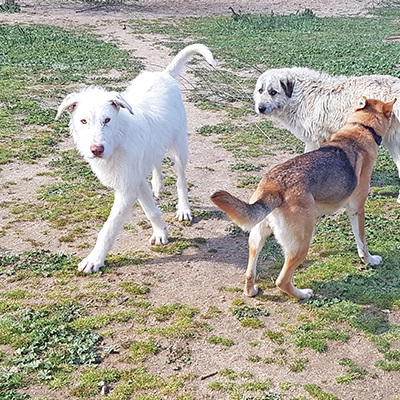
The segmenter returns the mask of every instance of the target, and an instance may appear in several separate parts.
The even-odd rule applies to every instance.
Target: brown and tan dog
[[[259,290],[255,284],[257,259],[267,237],[273,233],[283,249],[285,257],[285,263],[275,283],[282,291],[298,299],[309,299],[313,294],[312,289],[297,289],[291,281],[295,270],[303,261],[307,255],[317,219],[325,214],[332,213],[344,206],[347,210],[356,242],[359,256],[372,265],[377,265],[382,261],[382,257],[369,254],[366,243],[364,227],[365,215],[364,206],[369,190],[369,185],[374,163],[378,153],[378,146],[389,128],[393,106],[396,99],[388,103],[364,97],[357,108],[341,129],[332,136],[330,141],[317,150],[297,156],[271,169],[262,179],[250,200],[249,204],[238,199],[225,191],[218,191],[212,195],[211,200],[243,229],[250,231],[249,240],[249,259],[245,277],[245,295],[256,296]]]

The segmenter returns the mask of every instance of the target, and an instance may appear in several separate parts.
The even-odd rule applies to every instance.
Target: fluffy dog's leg
[[[353,210],[348,208],[347,210],[350,220],[353,232],[356,242],[359,256],[366,262],[371,265],[377,265],[381,263],[382,259],[379,255],[371,255],[368,250],[367,247],[365,235],[365,216],[364,207],[360,207],[359,209]]]
[[[396,165],[398,171],[399,179],[400,177],[400,129],[395,135],[393,141],[390,146],[387,146],[387,148]],[[399,193],[397,201],[399,204],[400,202],[400,191]],[[384,139],[384,144],[386,144],[385,141]]]
[[[305,147],[304,152],[306,153],[311,151],[316,150],[320,147],[320,144],[318,142],[314,142],[308,141],[306,142],[305,143]]]
[[[181,138],[182,142],[176,145],[172,150],[174,157],[175,162],[174,167],[177,177],[177,187],[178,201],[176,217],[179,221],[186,220],[192,220],[189,201],[188,196],[188,192],[187,181],[185,172],[188,159],[188,149],[187,140],[185,134],[185,139]]]
[[[114,202],[110,214],[107,220],[100,231],[95,246],[89,255],[79,263],[78,270],[87,273],[92,273],[96,272],[104,265],[104,261],[108,252],[113,244],[117,235],[121,229],[128,216],[133,204],[136,199],[136,195],[132,193],[130,194],[115,192]]]
[[[150,239],[150,244],[160,245],[168,243],[168,236],[165,224],[162,219],[160,211],[157,206],[154,199],[153,194],[146,180],[143,180],[140,184],[139,192],[138,196],[138,200],[146,216],[151,223],[153,229],[153,233]]]
[[[248,243],[249,243],[249,256],[247,269],[245,275],[245,284],[244,291],[245,295],[251,297],[256,296],[258,292],[258,288],[255,284],[256,276],[256,269],[258,258],[267,237],[271,235],[272,231],[268,224],[264,220],[253,227],[251,231],[250,231]]]

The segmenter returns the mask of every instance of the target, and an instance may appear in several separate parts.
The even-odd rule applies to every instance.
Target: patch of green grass
[[[355,380],[360,379],[365,379],[367,372],[365,369],[358,366],[350,359],[348,358],[343,358],[339,360],[339,365],[343,366],[347,368],[347,372],[344,374],[336,378],[337,382],[340,383],[344,383],[349,384]]]
[[[206,319],[211,319],[216,318],[223,312],[215,306],[209,306],[209,307],[206,313],[201,315],[201,318]]]
[[[267,337],[275,344],[280,345],[284,344],[285,340],[284,335],[282,332],[270,330],[267,330],[263,332],[263,336],[266,337]]]
[[[28,299],[36,296],[35,295],[35,294],[29,291],[21,289],[14,289],[3,292],[0,292],[0,297],[7,299],[12,299],[17,300]]]
[[[340,399],[336,396],[332,394],[326,392],[321,389],[318,385],[314,384],[308,384],[304,385],[304,387],[305,391],[314,399],[319,400],[338,400]]]
[[[234,345],[235,344],[233,340],[232,339],[224,338],[218,336],[212,335],[214,336],[211,336],[207,339],[208,343],[212,344],[216,344],[220,345],[224,347],[230,347]]]
[[[289,366],[289,370],[292,372],[300,372],[304,370],[309,362],[309,360],[305,358],[296,358]]]
[[[241,307],[237,307],[232,310],[232,312],[240,322],[241,326],[249,328],[258,329],[262,328],[266,325],[257,317],[264,316],[268,316],[269,312],[260,308],[256,307],[251,307],[246,305]]]
[[[133,295],[143,295],[148,294],[150,290],[148,286],[136,283],[136,282],[129,281],[125,281],[120,284],[120,287],[127,293]]]
[[[130,361],[136,364],[140,364],[144,362],[149,356],[157,353],[160,349],[160,345],[151,338],[143,341],[135,341],[130,347]]]
[[[157,253],[172,255],[181,255],[183,252],[185,250],[193,245],[191,241],[187,240],[179,240],[174,238],[170,238],[168,244],[163,246],[151,246],[151,250]]]
[[[52,253],[42,249],[41,251],[27,252],[12,255],[8,254],[0,254],[0,274],[4,274],[7,276],[14,276],[26,272],[34,273],[34,275],[46,277],[61,275],[73,275],[76,271],[77,261],[73,255]]]
[[[8,363],[14,365],[13,376],[8,376],[6,371],[1,372],[2,376],[0,382],[8,382],[8,385],[0,385],[0,394],[4,395],[9,390],[29,382],[39,382],[43,384],[48,384],[63,372],[71,372],[71,367],[81,365],[97,363],[99,359],[96,350],[96,345],[100,339],[99,335],[84,329],[75,329],[72,325],[75,320],[80,317],[83,311],[81,306],[70,303],[53,305],[38,309],[28,308],[23,311],[8,315],[0,320],[0,344],[9,346],[14,350],[8,359]],[[21,381],[17,379],[21,374],[25,375]],[[15,378],[20,382],[15,384]]]

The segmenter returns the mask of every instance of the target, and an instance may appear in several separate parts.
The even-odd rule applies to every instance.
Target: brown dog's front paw
[[[249,297],[254,297],[258,294],[259,290],[258,286],[257,285],[249,286],[246,285],[244,289],[244,294]]]

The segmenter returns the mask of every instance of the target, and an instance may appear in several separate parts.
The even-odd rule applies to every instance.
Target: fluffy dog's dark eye
[[[80,122],[83,124],[87,124],[87,120],[86,119],[82,119]]]
[[[110,118],[106,118],[104,121],[105,125],[106,124],[110,122]]]
[[[258,90],[259,94],[262,94],[264,90],[263,89],[262,87]]]
[[[277,91],[273,89],[271,89],[270,88],[269,93],[271,96],[275,96],[277,93]]]

